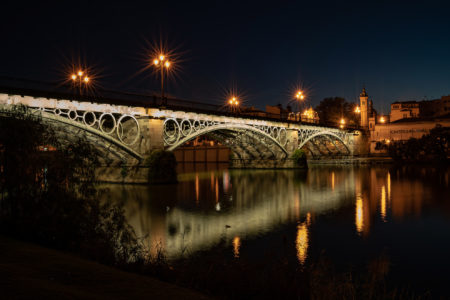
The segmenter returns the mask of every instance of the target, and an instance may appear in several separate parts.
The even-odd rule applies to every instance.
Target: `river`
[[[152,254],[162,250],[170,260],[194,255],[200,251],[216,251],[217,247],[226,248],[226,259],[263,260],[266,254],[287,256],[293,267],[302,266],[324,254],[340,269],[364,267],[370,260],[381,257],[388,262],[391,278],[403,286],[415,287],[420,292],[430,291],[436,294],[447,295],[447,280],[450,263],[450,169],[434,167],[401,167],[387,166],[365,167],[348,166],[312,167],[306,171],[280,170],[228,170],[225,165],[180,165],[179,184],[146,187],[138,185],[104,185],[108,190],[104,196],[124,204],[127,218],[139,237],[143,239]]]

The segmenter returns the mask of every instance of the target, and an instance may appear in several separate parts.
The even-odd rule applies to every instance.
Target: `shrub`
[[[297,166],[302,167],[306,167],[307,165],[307,161],[305,152],[301,149],[297,149],[293,152],[292,157],[293,161],[294,159],[294,164]]]
[[[176,170],[177,162],[174,153],[169,151],[161,150],[154,150],[146,159],[145,163],[149,168],[148,175],[148,179],[149,183],[153,184],[172,183],[177,183],[177,174]]]

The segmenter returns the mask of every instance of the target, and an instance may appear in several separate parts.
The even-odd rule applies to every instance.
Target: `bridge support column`
[[[148,155],[152,150],[159,149],[164,149],[163,131],[164,121],[160,119],[151,119],[145,118],[139,120],[139,124],[141,128],[141,140],[139,146],[139,152],[144,155]]]
[[[299,144],[299,140],[298,131],[296,130],[289,129],[285,131],[287,132],[287,138],[286,149],[288,153],[288,158],[290,158],[295,150],[297,149]]]

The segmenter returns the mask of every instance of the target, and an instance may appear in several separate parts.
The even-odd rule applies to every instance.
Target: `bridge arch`
[[[40,109],[30,108],[26,110],[18,109],[13,105],[7,105],[2,107],[2,111],[11,114],[29,114],[34,115],[40,118],[44,124],[48,125],[55,132],[56,136],[60,141],[64,142],[64,140],[69,141],[76,142],[80,136],[79,132],[84,133],[84,137],[98,149],[102,155],[102,158],[108,162],[119,161],[123,163],[132,160],[140,161],[144,158],[140,154],[127,145],[120,140],[114,138],[104,131],[85,124],[85,122],[77,122],[74,117],[71,117],[70,112],[66,115],[69,117],[64,117],[59,114],[45,111]]]
[[[230,147],[234,152],[239,146],[240,140],[234,136],[233,142],[238,145],[228,144],[224,133],[228,132],[240,135],[241,134],[252,141],[254,147],[264,148],[266,152],[270,152],[275,157],[280,152],[284,157],[288,157],[288,153],[284,146],[287,142],[286,131],[284,128],[273,128],[269,127],[265,130],[262,130],[258,127],[240,123],[228,123],[206,122],[183,120],[179,122],[175,119],[170,118],[165,120],[164,128],[165,142],[167,146],[167,150],[172,151],[176,149],[185,143],[200,136],[211,134],[218,135],[222,135],[221,142]],[[193,125],[190,128],[182,127],[188,122]],[[168,122],[173,122],[173,126],[167,126]],[[240,147],[242,151],[246,151],[245,147]]]
[[[347,154],[351,154],[351,153],[350,149],[346,143],[342,138],[342,137],[335,133],[330,131],[319,131],[314,133],[313,133],[300,142],[298,146],[298,149],[300,149],[306,145],[307,143],[311,141],[317,137],[322,136],[328,137],[328,138],[332,137],[341,142],[341,143],[345,148],[347,152]],[[310,152],[312,153],[311,149]],[[341,152],[340,149],[339,152]]]

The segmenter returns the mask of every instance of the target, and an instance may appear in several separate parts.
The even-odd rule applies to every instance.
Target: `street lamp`
[[[165,67],[167,71],[171,65],[171,62],[164,56],[166,55],[161,54],[159,57],[153,60],[153,63],[155,66],[160,68],[161,75],[161,99],[165,98],[164,97],[164,69]]]
[[[75,74],[75,73],[71,75],[71,78],[74,84],[78,86],[81,95],[81,92],[83,84],[87,85],[89,83],[90,79],[85,73],[84,71],[80,70]]]
[[[361,111],[359,106],[356,106],[354,112],[359,114],[360,112],[361,114]]]
[[[228,103],[230,106],[232,112],[237,112],[239,104],[239,102],[235,96],[233,96],[233,97],[229,99]]]
[[[302,108],[303,107],[300,102],[305,99],[305,94],[304,96],[303,91],[299,90],[296,94],[295,97],[298,101],[298,112],[297,116],[299,116],[299,120],[297,121],[301,121],[301,114],[300,116]]]
[[[342,130],[344,128],[345,124],[346,123],[344,118],[341,118],[340,122],[340,126],[339,126]]]
[[[381,116],[379,120],[381,124],[382,123],[385,123],[386,120],[385,120],[384,116]]]

